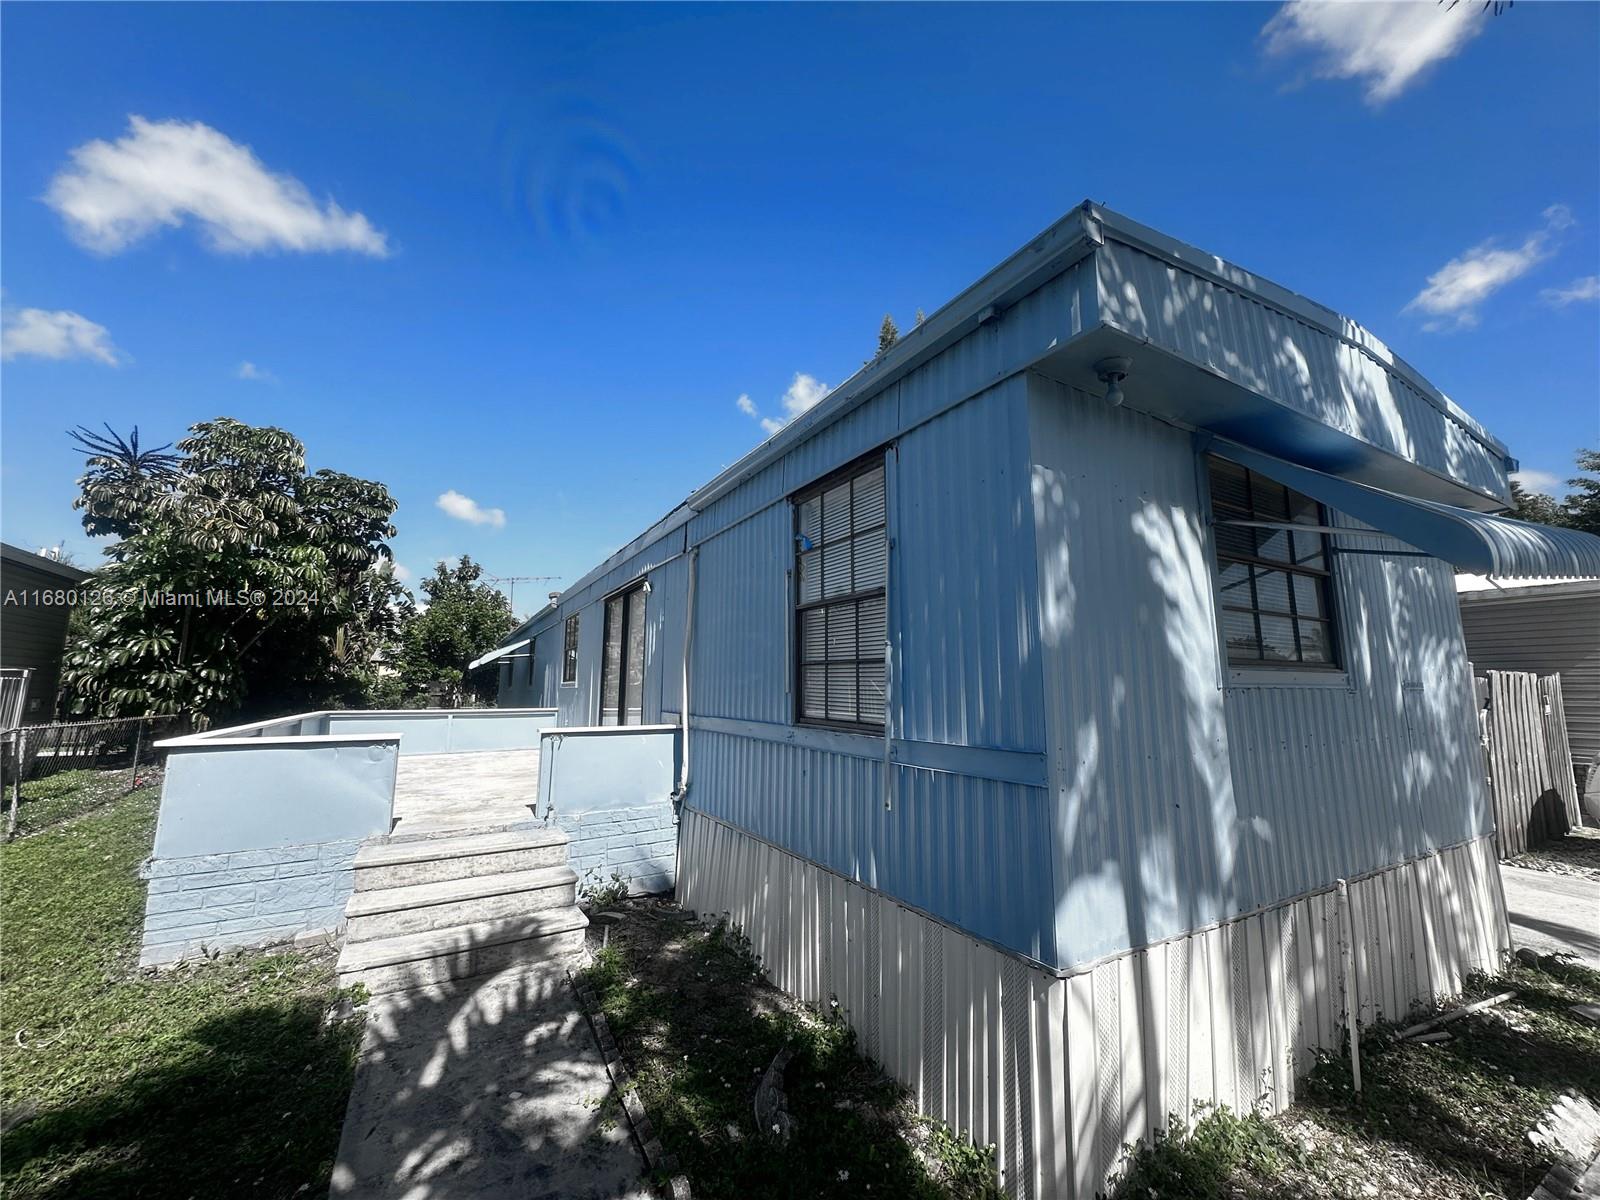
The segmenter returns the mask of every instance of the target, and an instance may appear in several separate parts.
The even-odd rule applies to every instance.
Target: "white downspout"
[[[680,730],[681,749],[678,785],[674,795],[680,806],[690,786],[690,661],[692,656],[699,547],[693,547],[689,553],[683,655],[681,669]]]

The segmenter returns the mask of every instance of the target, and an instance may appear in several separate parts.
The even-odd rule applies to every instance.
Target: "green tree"
[[[1567,481],[1569,487],[1575,489],[1567,495],[1562,505],[1562,525],[1600,536],[1600,451],[1583,449],[1577,453],[1577,465],[1580,473]]]
[[[881,324],[878,339],[877,355],[881,356],[896,344],[899,339],[899,333],[898,328],[891,315],[886,313]]]
[[[196,718],[282,712],[358,696],[377,647],[397,634],[404,606],[389,566],[395,504],[384,485],[325,469],[307,474],[303,444],[283,430],[221,418],[193,425],[166,461],[152,461],[133,439],[87,439],[81,429],[73,438],[90,453],[76,502],[88,532],[116,537],[94,582],[102,600],[85,611],[63,661],[63,682],[68,712],[99,716],[178,714]]]
[[[401,659],[401,678],[408,696],[421,697],[433,683],[470,704],[490,702],[496,694],[498,671],[487,668],[468,673],[467,664],[500,641],[517,623],[506,596],[482,578],[482,567],[465,554],[453,568],[442,561],[437,564],[433,575],[419,585],[427,606],[410,621],[404,632]]]
[[[137,425],[126,440],[107,425],[105,437],[81,425],[68,433],[70,441],[87,456],[86,473],[79,479],[80,495],[73,501],[73,508],[84,510],[83,527],[92,536],[128,537],[142,514],[148,510],[176,470],[181,460],[179,455],[170,453],[171,443],[141,451]]]
[[[1520,520],[1549,525],[1563,525],[1564,517],[1560,504],[1550,495],[1527,491],[1514,478],[1511,482],[1512,507],[1508,515]]]

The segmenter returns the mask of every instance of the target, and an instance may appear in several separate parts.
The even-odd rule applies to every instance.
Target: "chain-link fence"
[[[162,757],[151,745],[156,741],[193,732],[189,720],[175,715],[68,722],[23,726],[3,733],[3,761],[0,768],[7,796],[6,830],[8,838],[15,833],[23,785],[64,771],[85,769],[126,774],[126,790],[132,790],[141,773],[157,768]]]

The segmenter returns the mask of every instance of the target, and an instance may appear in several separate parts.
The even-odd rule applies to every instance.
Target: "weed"
[[[582,903],[592,911],[605,911],[623,903],[629,896],[629,881],[619,872],[613,871],[609,879],[602,879],[598,868],[590,868],[578,885],[578,894]]]

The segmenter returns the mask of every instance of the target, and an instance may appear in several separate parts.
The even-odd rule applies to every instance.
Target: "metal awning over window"
[[[1312,497],[1341,512],[1463,570],[1482,575],[1535,578],[1576,578],[1600,575],[1600,538],[1580,531],[1545,526],[1392,493],[1296,465],[1219,439],[1212,448],[1216,453]]]
[[[468,666],[467,670],[473,670],[502,658],[530,644],[531,639],[524,639],[514,643],[498,648],[472,661]]]

